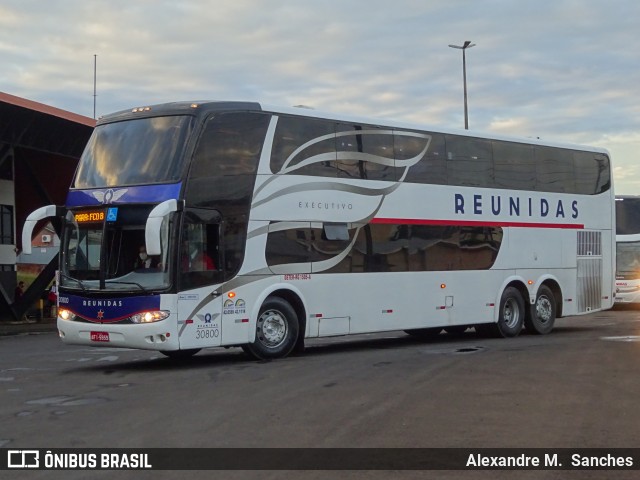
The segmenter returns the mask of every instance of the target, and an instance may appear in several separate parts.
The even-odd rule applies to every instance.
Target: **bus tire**
[[[529,314],[525,319],[525,326],[528,332],[541,335],[550,333],[554,326],[556,315],[556,303],[555,298],[550,288],[542,284],[537,293],[535,303],[531,305]]]
[[[299,330],[299,320],[293,307],[285,300],[279,297],[268,297],[260,309],[256,325],[256,336],[254,342],[243,346],[243,350],[258,360],[271,359],[286,357],[295,348]]]
[[[161,351],[162,354],[174,360],[184,360],[190,358],[201,350],[198,348],[194,348],[192,349],[177,350],[169,351]]]
[[[507,287],[503,293],[500,301],[498,322],[495,325],[498,336],[505,338],[515,337],[520,333],[524,325],[525,313],[525,305],[521,294],[515,287]]]

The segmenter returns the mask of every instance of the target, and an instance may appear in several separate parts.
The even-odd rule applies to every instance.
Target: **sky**
[[[469,131],[496,133],[608,148],[613,158],[616,194],[640,194],[640,102],[637,91],[640,85],[640,3],[636,0],[294,0],[3,0],[0,4],[0,91],[91,117],[101,115],[137,106],[180,100],[247,100],[282,106],[305,105],[317,110],[404,121],[444,128],[464,128],[462,51],[447,47],[470,41],[476,45],[466,50]]]

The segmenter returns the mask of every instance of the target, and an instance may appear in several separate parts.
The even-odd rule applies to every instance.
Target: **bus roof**
[[[404,129],[465,136],[486,139],[546,146],[602,153],[609,156],[608,150],[604,148],[554,141],[543,140],[538,137],[518,137],[486,132],[473,131],[393,120],[387,119],[357,116],[332,112],[320,111],[307,107],[286,107],[263,104],[256,102],[234,101],[208,101],[192,101],[176,102],[136,107],[103,116],[98,120],[97,125],[136,118],[188,114],[202,116],[212,112],[219,111],[239,110],[244,111],[261,111],[270,113],[294,115],[336,121],[359,123],[376,126]]]

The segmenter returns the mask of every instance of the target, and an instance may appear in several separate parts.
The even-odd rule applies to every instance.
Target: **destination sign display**
[[[74,213],[74,218],[75,222],[80,223],[102,222],[105,218],[105,214],[104,210],[94,210],[90,211],[83,211]]]

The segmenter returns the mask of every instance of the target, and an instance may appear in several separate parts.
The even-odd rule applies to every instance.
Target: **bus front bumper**
[[[159,322],[144,324],[101,324],[89,323],[66,320],[58,317],[57,326],[60,338],[65,344],[86,345],[100,347],[112,347],[170,351],[179,349],[178,331],[169,326],[175,323],[170,321],[171,317]]]

